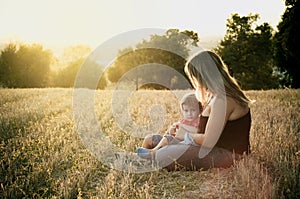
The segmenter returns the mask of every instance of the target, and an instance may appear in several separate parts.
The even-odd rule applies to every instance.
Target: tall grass
[[[280,90],[253,92],[249,92],[249,95],[256,99],[256,102],[253,106],[253,122],[251,136],[252,149],[255,156],[271,173],[273,180],[273,184],[275,187],[275,196],[283,198],[294,198],[300,197],[300,146],[300,95],[299,90]]]
[[[97,160],[84,146],[77,132],[72,113],[72,89],[0,89],[0,97],[0,194],[0,198],[167,198],[300,198],[300,99],[300,90],[293,90],[247,91],[248,96],[257,101],[251,105],[252,125],[250,141],[252,154],[237,162],[230,169],[213,169],[206,171],[186,171],[182,170],[171,172],[163,170],[140,174],[122,172],[111,168]],[[174,93],[166,91],[137,91],[128,101],[128,109],[133,125],[144,127],[150,131],[156,131],[163,133],[170,124],[180,118],[178,103]],[[141,146],[142,140],[131,135],[130,129],[121,129],[111,109],[111,104],[113,95],[112,91],[97,91],[95,98],[95,114],[102,129],[111,142],[123,150],[134,152],[136,147]],[[164,121],[160,127],[152,126],[153,122]],[[164,109],[157,111],[157,104],[163,105]],[[176,91],[181,96],[185,91]],[[164,113],[163,117],[154,113]]]

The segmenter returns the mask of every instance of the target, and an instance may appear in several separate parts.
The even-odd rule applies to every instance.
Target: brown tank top
[[[251,114],[249,109],[249,112],[245,115],[240,118],[235,120],[227,121],[227,122],[224,128],[216,145],[218,147],[226,149],[230,151],[234,151],[235,153],[242,154],[245,152],[250,154],[250,145],[249,138],[251,123]],[[198,133],[202,133],[204,134],[208,118],[201,115],[200,118],[200,122],[198,130]]]

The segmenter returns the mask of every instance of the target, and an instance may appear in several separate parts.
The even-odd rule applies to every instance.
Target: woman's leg
[[[170,171],[182,168],[189,170],[207,169],[215,167],[230,167],[233,163],[233,155],[230,151],[220,148],[216,147],[211,150],[204,158],[199,159],[199,153],[200,147],[196,146],[187,145],[181,144],[174,145],[169,145],[160,149],[156,151],[155,159],[160,167],[165,168]]]

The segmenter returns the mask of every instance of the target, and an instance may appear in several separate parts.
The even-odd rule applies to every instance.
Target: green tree
[[[159,78],[158,82],[163,81],[168,88],[179,88],[182,86],[176,80],[175,71],[167,71],[162,68],[158,67],[159,64],[170,67],[174,69],[183,75],[185,75],[183,69],[186,59],[188,56],[190,46],[195,46],[199,39],[196,32],[184,30],[186,31],[181,32],[177,29],[168,29],[164,35],[152,35],[149,41],[144,40],[137,44],[134,48],[130,47],[120,50],[118,57],[111,67],[107,71],[108,79],[112,82],[116,82],[127,72],[139,66],[146,65],[147,63],[147,70],[136,72],[136,77],[130,80],[136,82],[136,88],[139,89],[139,81],[152,80]]]
[[[49,50],[43,50],[43,47],[40,45],[35,44],[31,45],[21,45],[17,53],[17,57],[19,69],[19,75],[20,73],[19,80],[20,80],[19,85],[21,87],[31,88],[36,87],[43,87],[47,86],[49,76],[50,72],[50,67],[52,55],[52,52]]]
[[[265,23],[259,26],[254,24],[260,16],[258,14],[245,16],[240,17],[238,14],[233,14],[227,21],[226,28],[226,34],[216,50],[222,57],[224,61],[228,66],[231,73],[238,81],[243,89],[264,89],[277,88],[279,85],[278,78],[273,71],[275,67],[272,58],[272,29],[269,24]]]
[[[9,87],[16,87],[16,76],[18,71],[17,70],[16,65],[17,55],[16,57],[17,48],[15,44],[9,43],[2,51],[0,57],[0,81],[2,85],[2,86]]]
[[[18,49],[15,44],[10,44],[1,52],[0,63],[1,77],[1,81],[4,86],[16,88],[16,87],[27,88],[40,87],[44,87],[48,85],[48,79],[50,71],[50,66],[52,58],[52,52],[48,50],[44,50],[42,46],[37,44],[27,45],[20,45]]]
[[[278,31],[275,35],[274,40],[274,56],[279,69],[287,75],[287,78],[284,78],[282,83],[287,86],[291,85],[291,87],[296,88],[300,88],[300,48],[299,50],[300,43],[300,39],[299,35],[300,29],[300,0],[286,0],[285,2],[286,6],[286,10],[282,17],[282,21],[277,25]]]
[[[83,45],[77,45],[73,46],[69,46],[65,48],[64,48],[61,59],[60,60],[61,64],[64,66],[79,59],[85,59],[91,52],[91,48],[89,46]]]
[[[102,77],[99,81],[98,80],[99,77],[96,75],[99,74],[99,70],[102,72],[103,68],[93,61],[92,61],[87,58],[83,57],[76,60],[69,62],[67,66],[59,71],[56,76],[55,85],[59,87],[64,87],[68,88],[74,86],[76,80],[79,81],[79,86],[82,87],[93,89],[97,88],[102,89],[107,85],[106,78]],[[83,74],[78,79],[78,74],[79,70],[85,70],[79,74]],[[96,85],[92,84],[98,81]],[[83,69],[81,67],[84,65]]]
[[[70,61],[66,67],[57,72],[55,83],[56,86],[61,87],[65,87],[65,88],[69,87],[73,87],[78,71],[84,60],[83,58],[72,61]]]
[[[82,87],[94,89],[97,88],[103,89],[107,84],[106,78],[103,76],[98,82],[98,73],[104,69],[95,62],[89,59],[88,56],[91,52],[91,50],[88,46],[80,45],[75,46],[70,46],[65,48],[62,56],[59,60],[59,62],[61,69],[56,73],[55,78],[54,85],[60,87],[73,87],[76,80],[80,82],[80,86]],[[78,72],[81,70],[85,70],[80,73],[82,75],[78,79]],[[93,85],[97,80],[98,84]]]

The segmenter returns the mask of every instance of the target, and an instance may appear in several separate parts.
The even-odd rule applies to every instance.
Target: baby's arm
[[[175,138],[176,138],[180,140],[184,140],[184,135],[187,134],[185,133],[196,134],[198,129],[196,127],[184,124],[179,124],[179,128],[177,129]]]
[[[188,132],[191,133],[197,133],[197,129],[198,131],[197,127],[185,124],[182,124],[181,122],[180,127],[182,128]]]

